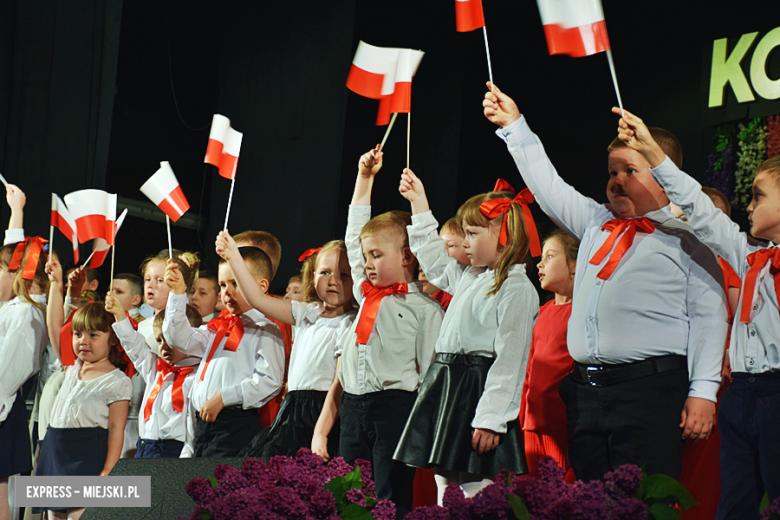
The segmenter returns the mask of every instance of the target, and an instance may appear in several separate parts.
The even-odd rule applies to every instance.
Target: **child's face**
[[[216,304],[219,298],[219,294],[215,290],[213,280],[203,279],[199,278],[194,282],[190,291],[189,300],[190,305],[196,308],[202,317],[207,316],[215,312]]]
[[[379,236],[366,236],[361,239],[361,243],[365,265],[366,279],[376,287],[385,287],[397,283],[402,283],[406,281],[404,252],[394,240],[389,240]]]
[[[13,297],[13,282],[16,274],[9,272],[7,266],[0,264],[0,301],[10,301]]]
[[[652,176],[649,164],[642,155],[635,151],[626,147],[621,147],[610,152],[608,162],[609,180],[607,186],[607,196],[614,210],[623,218],[630,218],[642,216],[651,211],[659,209],[668,205],[669,201],[664,191]]]
[[[161,330],[156,327],[154,331],[159,350],[159,355],[167,364],[174,365],[188,356],[181,351],[167,344]]]
[[[776,244],[780,241],[780,189],[778,185],[776,176],[768,172],[760,172],[755,178],[752,189],[753,197],[747,209],[749,216],[750,232],[755,238],[769,240]]]
[[[285,300],[291,301],[292,300],[300,302],[303,301],[303,291],[301,282],[295,281],[290,281],[286,289],[286,292],[283,298]]]
[[[573,276],[575,268],[574,264],[570,264],[566,257],[565,252],[560,240],[556,238],[552,238],[547,240],[544,244],[542,255],[542,259],[537,265],[541,287],[546,290],[559,294],[567,294],[570,287],[573,281]]]
[[[136,307],[140,304],[141,295],[132,295],[130,283],[126,280],[114,279],[112,282],[112,293],[119,301],[125,310],[130,310]]]
[[[152,262],[148,265],[144,274],[144,296],[148,305],[158,311],[165,308],[170,290],[164,281],[165,267],[165,263],[161,261],[157,260]]]
[[[479,267],[486,267],[492,270],[501,254],[501,247],[499,243],[500,219],[499,223],[491,222],[489,227],[471,226],[464,223],[463,228],[466,235],[462,244],[471,265]]]
[[[441,237],[444,241],[444,245],[450,257],[456,258],[460,262],[467,265],[470,263],[463,247],[463,237],[456,235],[446,234],[442,234]]]
[[[432,285],[428,280],[424,272],[421,269],[418,274],[418,280],[422,282],[423,292],[428,295],[432,296],[439,291],[438,287]]]
[[[241,314],[249,310],[251,307],[246,301],[239,290],[233,273],[228,263],[224,262],[219,265],[218,275],[221,292],[220,293],[221,299],[226,309],[233,314]]]
[[[75,355],[84,363],[96,364],[107,359],[109,355],[111,347],[110,343],[111,335],[109,332],[97,331],[72,331],[72,345]]]
[[[345,305],[352,300],[353,281],[347,256],[339,249],[330,249],[318,255],[314,280],[315,290],[318,296],[328,307],[339,307]]]

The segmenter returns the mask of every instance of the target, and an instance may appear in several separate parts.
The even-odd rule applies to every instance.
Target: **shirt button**
[[[590,321],[593,321],[594,317],[592,316],[588,317],[589,322]]]
[[[596,286],[600,286],[602,282],[601,280],[597,280],[596,282]]]
[[[361,361],[360,360],[359,365],[363,366],[361,365],[364,365],[364,363],[365,362]]]
[[[755,377],[749,377],[748,380],[748,382],[752,383],[755,382]]]
[[[754,310],[758,309],[757,308],[757,304],[754,304],[753,309]]]
[[[755,330],[751,330],[750,333],[751,336],[755,336]],[[752,360],[751,363],[752,365]]]
[[[761,277],[760,277],[759,281],[762,282],[763,282],[764,278],[763,276]]]
[[[753,364],[754,366],[754,360],[752,359],[750,359],[748,363],[748,364],[752,366]]]

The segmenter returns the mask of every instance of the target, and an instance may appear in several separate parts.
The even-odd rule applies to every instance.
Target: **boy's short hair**
[[[774,176],[777,183],[780,185],[780,154],[764,161],[756,170],[755,175],[766,172],[767,173]]]
[[[191,326],[196,328],[201,326],[203,322],[201,315],[192,305],[186,304],[186,316]],[[165,309],[163,309],[153,317],[153,328],[155,336],[162,330],[165,314]]]
[[[303,281],[302,275],[301,274],[297,274],[293,276],[288,280],[288,285],[293,282],[302,283]]]
[[[458,221],[457,217],[452,217],[443,224],[439,233],[440,236],[445,234],[458,236],[465,239],[465,233],[462,227],[462,224]]]
[[[397,244],[400,251],[409,246],[409,241],[407,231],[407,226],[411,225],[411,213],[403,211],[390,211],[374,217],[365,224],[361,231],[360,236],[361,240],[366,237],[380,236],[386,239],[391,240]]]
[[[648,127],[649,132],[655,141],[678,168],[682,169],[683,155],[681,144],[675,135],[670,131],[656,127]],[[619,148],[627,148],[627,145],[617,137],[610,143],[607,149],[608,153]]]
[[[238,249],[249,271],[255,279],[265,279],[270,282],[273,277],[273,266],[270,258],[268,254],[260,248],[252,246],[243,246]],[[221,258],[219,265],[226,264],[225,260]]]
[[[138,295],[138,296],[142,295],[143,291],[143,282],[140,277],[134,274],[130,273],[121,273],[114,275],[114,280],[122,280],[127,281],[130,289],[130,293],[134,296]]]
[[[216,272],[208,270],[199,270],[196,280],[201,279],[208,280],[212,282],[214,286],[214,291],[219,294],[220,291],[218,278],[218,274]]]
[[[727,197],[720,191],[714,188],[708,187],[702,187],[702,192],[708,196],[713,202],[717,206],[719,201],[722,206],[724,211],[727,216],[731,217],[731,205]]]
[[[275,275],[281,260],[282,248],[278,239],[270,233],[263,231],[253,231],[251,230],[242,232],[234,236],[234,241],[240,246],[242,243],[246,245],[253,246],[262,250],[268,255],[272,263],[273,270],[270,277],[267,278],[270,283]]]
[[[86,279],[87,282],[91,282],[99,278],[99,273],[97,269],[89,267],[85,267],[84,270],[85,275]]]

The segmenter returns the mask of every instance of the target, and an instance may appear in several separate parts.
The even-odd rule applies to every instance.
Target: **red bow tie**
[[[776,293],[780,299],[780,249],[774,248],[763,249],[750,254],[747,258],[750,268],[746,274],[742,290],[742,304],[740,316],[740,322],[745,323],[749,323],[753,304],[753,299],[757,277],[762,268],[769,262],[778,271],[773,275]]]
[[[235,352],[244,334],[244,325],[240,316],[231,314],[229,310],[225,309],[218,314],[218,316],[210,321],[207,326],[210,331],[217,332],[206,359],[205,364],[199,379],[202,382],[209,364],[222,340],[226,335],[225,349]]]
[[[164,378],[171,373],[175,373],[172,392],[172,402],[174,410],[178,412],[182,412],[184,404],[183,385],[187,375],[195,370],[194,366],[182,367],[177,367],[169,364],[162,359],[158,359],[157,365],[158,375],[155,386],[152,390],[147,400],[144,410],[144,418],[147,422],[150,417],[154,402],[161,388]]]
[[[363,282],[362,287],[364,298],[361,314],[356,328],[357,336],[357,343],[362,344],[367,344],[369,338],[374,325],[382,298],[391,294],[408,294],[408,285],[405,283],[396,283],[390,286],[384,287],[378,287],[374,286],[368,282]]]
[[[607,262],[598,274],[598,278],[605,280],[609,278],[616,268],[623,256],[628,250],[632,246],[637,230],[647,233],[652,233],[655,229],[654,224],[647,218],[642,217],[634,219],[614,219],[609,221],[602,226],[603,229],[612,231],[610,235],[601,247],[591,259],[590,263],[594,265],[599,265],[609,253],[614,245],[618,237],[623,233],[623,235],[614,251]]]

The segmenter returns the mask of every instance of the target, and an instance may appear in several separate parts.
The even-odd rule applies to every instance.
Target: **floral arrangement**
[[[445,493],[442,506],[419,507],[406,516],[406,520],[468,520],[472,519],[511,520],[614,520],[679,519],[677,512],[662,500],[669,498],[685,509],[697,503],[675,479],[662,475],[645,476],[641,469],[633,465],[624,465],[605,475],[603,481],[566,483],[564,479],[565,473],[552,458],[544,457],[540,463],[538,478],[506,474],[472,498],[465,498],[460,488],[455,484],[450,484]]]
[[[285,520],[289,519],[314,520],[395,520],[395,504],[386,500],[377,500],[368,461],[358,461],[353,468],[341,458],[336,458],[327,463],[308,449],[302,448],[295,457],[273,457],[266,463],[254,458],[245,460],[240,470],[228,465],[217,465],[214,477],[192,479],[186,486],[187,493],[195,502],[197,507],[187,520]]]
[[[742,207],[747,207],[752,197],[752,185],[756,169],[767,158],[766,151],[766,140],[767,132],[765,122],[759,118],[755,118],[747,125],[740,123],[738,136],[740,149],[738,157],[736,172],[735,201]]]
[[[776,499],[770,505],[768,493],[765,495],[760,508],[761,514],[762,512],[761,520],[780,520],[780,498]]]

